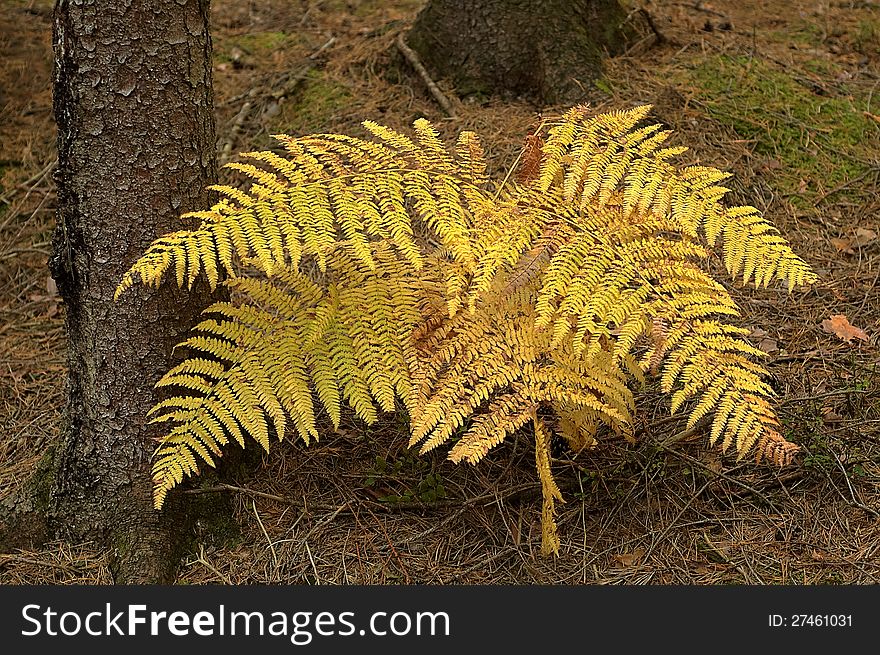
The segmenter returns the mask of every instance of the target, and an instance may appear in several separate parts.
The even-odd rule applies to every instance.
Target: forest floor
[[[540,489],[526,440],[509,439],[476,467],[451,464],[441,451],[420,457],[406,448],[406,435],[394,418],[365,430],[349,424],[309,447],[285,441],[218,493],[231,494],[236,522],[223,536],[208,535],[184,561],[181,583],[336,583],[863,584],[880,582],[880,220],[880,3],[790,0],[718,0],[714,2],[642,2],[663,40],[650,37],[613,61],[583,99],[598,110],[653,103],[655,118],[674,128],[676,144],[691,146],[684,158],[734,172],[732,200],[761,208],[821,277],[809,290],[756,289],[730,284],[755,344],[767,353],[786,436],[802,446],[802,456],[784,470],[734,459],[707,447],[705,434],[663,444],[684,429],[684,416],[669,416],[668,404],[653,390],[640,395],[636,445],[613,437],[574,459],[560,456],[552,465],[566,500],[558,515],[562,550],[557,558],[540,556]],[[478,97],[453,98],[457,117],[448,119],[394,47],[395,37],[410,24],[421,3],[414,0],[364,1],[214,0],[213,17],[218,146],[222,156],[268,147],[273,133],[339,132],[364,136],[360,121],[368,117],[403,130],[421,115],[436,123],[449,141],[465,128],[479,133],[497,174],[504,175],[538,117],[537,108],[526,103]],[[24,481],[57,433],[64,402],[64,309],[46,269],[56,206],[51,175],[56,163],[51,105],[51,1],[3,0],[0,30],[0,499]],[[108,583],[107,555],[88,544],[49,544],[44,550],[0,555],[0,583]],[[862,333],[828,331],[833,315],[842,315]],[[546,117],[563,108],[542,108]]]

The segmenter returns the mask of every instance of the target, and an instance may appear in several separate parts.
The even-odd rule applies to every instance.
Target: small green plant
[[[372,488],[382,484],[386,486],[397,482],[403,478],[420,478],[415,485],[407,487],[399,494],[392,493],[379,496],[379,501],[391,503],[414,502],[418,501],[428,503],[447,498],[440,474],[435,472],[426,472],[428,465],[426,461],[420,458],[412,450],[407,450],[403,455],[389,462],[386,458],[376,456],[375,466],[369,471],[364,483],[365,487]]]
[[[826,435],[817,430],[811,434],[807,444],[805,444],[805,454],[803,458],[803,464],[806,469],[827,472],[834,468],[835,462],[833,454]]]
[[[867,377],[860,377],[854,381],[852,387],[854,391],[860,392],[867,391],[872,385],[872,381]]]
[[[869,475],[862,464],[854,464],[850,471],[850,476],[853,480],[857,480],[865,478]]]
[[[415,488],[407,489],[401,494],[390,494],[380,497],[380,501],[390,503],[420,502],[429,503],[444,499],[446,498],[446,492],[439,475],[433,473],[427,475]]]

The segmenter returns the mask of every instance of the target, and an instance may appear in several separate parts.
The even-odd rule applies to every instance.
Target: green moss
[[[301,36],[281,31],[262,31],[232,36],[218,34],[214,39],[214,57],[217,62],[231,62],[233,58],[233,52],[238,49],[248,55],[260,57],[301,43]]]
[[[818,95],[808,82],[772,67],[760,59],[744,57],[713,56],[686,72],[685,84],[699,88],[696,97],[716,120],[731,127],[742,137],[753,140],[755,152],[780,162],[781,166],[768,172],[779,189],[798,206],[809,206],[829,192],[843,185],[836,197],[847,196],[855,200],[863,195],[856,180],[870,172],[871,164],[880,145],[880,130],[864,115],[865,103],[851,96],[837,97]]]
[[[279,114],[273,122],[271,129],[276,132],[291,134],[303,134],[324,131],[334,122],[332,117],[351,103],[352,96],[347,87],[328,77],[320,71],[313,70],[307,76],[299,90],[285,101]]]
[[[838,64],[828,59],[810,59],[802,63],[803,67],[808,71],[815,74],[828,77],[836,77],[841,72],[841,68]]]
[[[228,495],[207,493],[205,494],[196,494],[188,498],[189,509],[197,518],[193,538],[184,545],[184,549],[187,554],[195,553],[199,545],[209,545],[219,548],[235,548],[242,540],[241,527],[234,516],[231,499]],[[202,487],[209,487],[213,481],[209,475],[202,482]]]
[[[880,52],[880,21],[870,19],[859,21],[852,39],[856,50],[866,54],[870,54]]]
[[[604,78],[598,78],[594,80],[594,86],[599,90],[611,96],[614,92],[612,84],[608,79]]]
[[[51,498],[51,491],[53,487],[57,468],[55,444],[51,444],[40,458],[34,471],[25,484],[24,494],[31,502],[34,510],[40,515],[46,515],[49,509]]]
[[[793,21],[785,25],[785,30],[777,30],[768,32],[766,36],[769,40],[775,41],[780,43],[813,46],[817,46],[822,45],[825,36],[821,28],[814,23],[803,21]]]

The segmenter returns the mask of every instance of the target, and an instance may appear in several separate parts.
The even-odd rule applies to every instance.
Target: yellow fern
[[[671,132],[645,122],[650,106],[595,115],[579,105],[528,137],[522,171],[491,189],[477,135],[464,131],[451,151],[428,121],[416,120],[413,138],[367,120],[371,141],[343,135],[278,136],[289,156],[253,151],[228,167],[248,179],[246,187],[213,186],[222,199],[208,210],[187,214],[200,225],[159,237],[120,281],[117,296],[137,281],[154,286],[170,275],[182,287],[203,276],[212,288],[222,283],[235,291],[233,302],[213,304],[184,344],[191,354],[157,383],[165,397],[153,408],[153,421],[168,425],[154,460],[155,505],[161,507],[169,491],[205,463],[212,467],[230,440],[243,446],[250,437],[266,449],[291,431],[306,442],[319,437],[318,413],[323,410],[337,426],[345,404],[367,423],[402,406],[410,417],[410,442],[424,452],[452,443],[449,458],[476,464],[513,432],[524,429],[533,435],[537,470],[543,492],[542,549],[556,553],[560,542],[554,515],[562,495],[551,474],[550,425],[555,425],[575,451],[594,444],[600,423],[630,438],[635,399],[630,383],[657,374],[675,412],[688,405],[690,428],[710,416],[709,443],[784,465],[798,448],[781,437],[759,351],[744,341],[745,331],[729,323],[740,312],[724,286],[710,276],[708,263],[716,246],[729,274],[762,287],[777,279],[791,287],[815,281],[815,275],[755,208],[724,205],[726,173],[707,167],[673,165],[685,148],[666,145]]]

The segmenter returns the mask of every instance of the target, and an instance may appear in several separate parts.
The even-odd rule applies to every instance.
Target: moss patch
[[[280,113],[273,122],[271,129],[275,132],[297,135],[325,131],[338,121],[340,111],[351,105],[352,95],[347,87],[318,70],[313,70],[307,76],[299,90],[284,102]]]
[[[872,19],[860,20],[856,27],[855,32],[852,38],[855,49],[859,52],[875,55],[880,53],[880,21]]]
[[[786,29],[782,30],[772,30],[767,33],[768,40],[780,43],[813,46],[821,46],[824,36],[822,29],[814,23],[803,20],[799,21],[793,21],[786,25]]]
[[[686,85],[697,88],[696,98],[716,120],[731,127],[744,138],[753,139],[755,152],[782,164],[769,172],[778,188],[798,206],[810,206],[840,186],[835,199],[845,196],[857,201],[863,194],[856,180],[869,174],[880,143],[880,127],[864,113],[867,103],[852,96],[820,95],[804,81],[772,67],[760,59],[719,55],[707,59],[686,72]]]
[[[281,31],[262,31],[232,36],[217,35],[214,39],[214,57],[217,62],[230,62],[234,59],[233,52],[239,50],[250,56],[261,57],[299,45],[301,41],[301,36]]]

